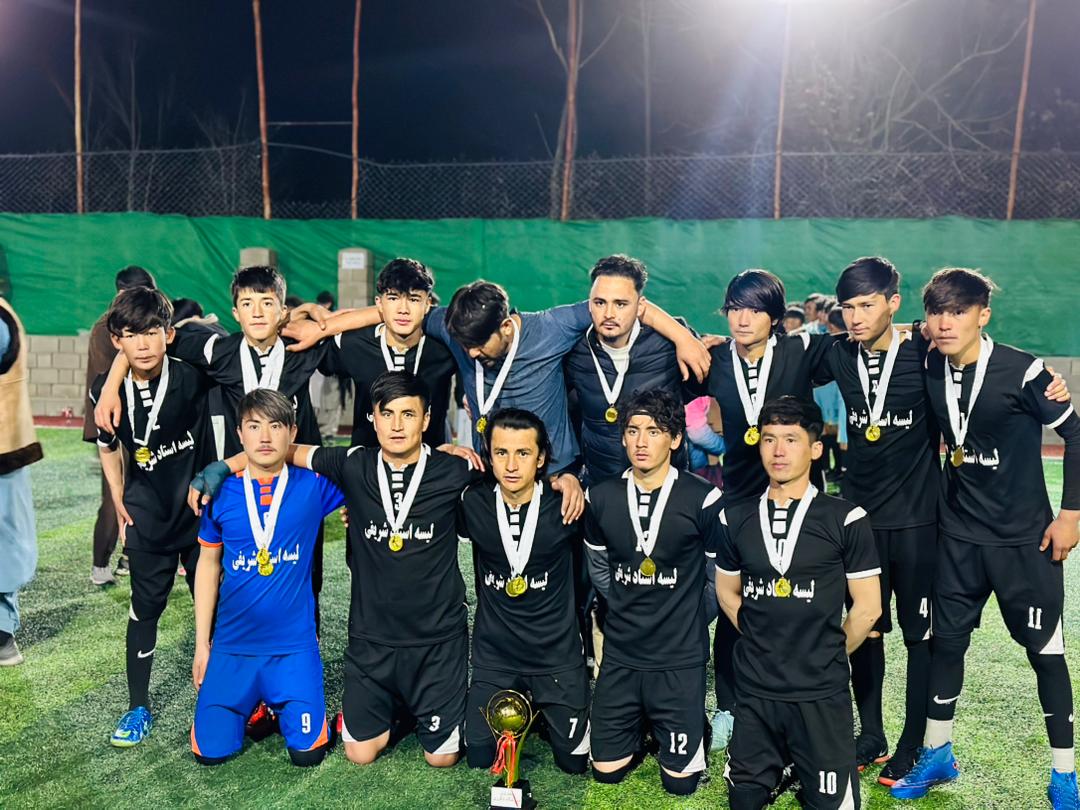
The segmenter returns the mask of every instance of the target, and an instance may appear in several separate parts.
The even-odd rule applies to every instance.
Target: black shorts
[[[791,762],[802,785],[802,807],[818,810],[839,810],[859,807],[859,780],[855,757],[853,716],[850,697],[846,690],[828,698],[803,702],[785,702],[741,694],[734,713],[734,731],[729,747],[725,777],[729,783],[733,807],[737,807],[736,794],[751,797],[745,805],[759,807],[754,797],[766,797],[779,780],[784,767]]]
[[[896,529],[877,529],[873,531],[881,569],[879,578],[882,597],[882,615],[872,630],[882,633],[892,632],[891,598],[895,595],[897,617],[905,642],[912,643],[929,639],[932,592],[937,556],[937,524],[929,524],[924,526]],[[850,609],[851,600],[848,594],[847,604]]]
[[[1062,619],[1064,599],[1063,565],[1052,560],[1052,546],[1041,552],[1036,542],[1006,547],[975,544],[945,536],[940,539],[933,603],[933,634],[942,638],[964,638],[979,625],[982,610],[991,592],[996,595],[1003,620],[1014,640],[1031,653],[1064,654]]]
[[[642,748],[644,720],[648,719],[659,748],[657,757],[661,765],[673,773],[696,773],[706,768],[704,745],[705,704],[705,666],[660,671],[640,670],[623,666],[604,656],[594,690],[591,715],[592,731],[591,747],[593,761],[610,762],[632,755]]]
[[[131,595],[130,617],[139,621],[156,619],[163,613],[176,579],[178,565],[183,565],[186,571],[185,578],[190,592],[194,592],[195,571],[200,547],[196,542],[182,550],[159,553],[142,549],[126,549],[130,569]]]
[[[403,706],[417,721],[417,735],[425,751],[431,754],[460,753],[465,712],[467,681],[468,637],[463,634],[456,638],[430,645],[397,647],[379,644],[361,638],[350,638],[344,659],[343,723],[342,736],[346,742],[365,741],[379,736],[390,729],[395,706]]]
[[[500,690],[509,689],[522,693],[529,699],[534,710],[542,716],[548,728],[550,744],[552,748],[568,755],[588,755],[590,750],[590,733],[588,717],[588,681],[585,666],[580,666],[574,669],[558,673],[540,675],[521,675],[495,670],[479,668],[474,669],[468,692],[465,728],[467,745],[471,749],[490,749],[493,762],[496,750],[495,737],[485,721],[483,712],[491,697]]]

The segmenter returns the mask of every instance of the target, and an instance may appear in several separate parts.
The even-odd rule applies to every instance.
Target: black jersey
[[[636,515],[630,516],[626,481],[633,475],[628,469],[622,477],[605,481],[588,489],[585,528],[587,544],[594,550],[606,552],[610,577],[608,596],[609,608],[605,632],[604,656],[626,667],[645,670],[663,670],[702,665],[709,657],[709,647],[703,593],[706,583],[706,556],[713,557],[719,536],[720,491],[698,476],[672,468],[676,476],[661,519],[654,547],[648,555],[655,565],[655,575],[647,576],[640,570],[646,555],[639,548],[632,518],[646,531],[661,490],[644,493],[635,486]]]
[[[610,389],[616,384],[617,372],[613,358],[602,346],[594,331],[590,329],[569,352],[564,360],[569,390],[577,394],[580,419],[580,432],[587,484],[592,484],[621,475],[628,465],[619,424],[604,419],[609,403],[596,369],[598,362]],[[642,391],[661,388],[681,400],[683,384],[674,344],[651,328],[642,326],[629,351],[629,361],[616,406]],[[683,470],[687,465],[686,441],[673,454],[672,464]]]
[[[940,527],[945,535],[976,544],[1008,546],[1039,542],[1053,515],[1046,488],[1041,457],[1042,427],[1051,427],[1066,440],[1063,508],[1080,509],[1080,422],[1071,403],[1054,403],[1043,395],[1052,378],[1039,358],[1005,344],[995,344],[983,335],[990,352],[984,379],[973,409],[970,404],[976,377],[977,362],[956,370],[935,348],[926,359],[926,381],[931,405],[942,428],[947,450],[939,501]],[[958,413],[971,420],[963,445],[964,462],[957,468],[950,459],[957,445],[950,422],[945,377],[949,373],[959,389]]]
[[[395,543],[381,500],[378,465],[384,465],[395,509],[399,508],[417,465],[413,464],[397,471],[382,461],[379,448],[319,448],[312,457],[311,468],[333,481],[344,492],[351,519],[347,535],[352,584],[349,635],[387,646],[412,646],[434,644],[467,632],[464,582],[458,566],[456,512],[462,492],[476,477],[467,460],[426,448],[426,468],[402,530],[399,551],[392,550]]]
[[[133,433],[141,442],[146,435],[149,419],[163,376],[145,383],[132,382],[133,409],[128,405],[126,380],[120,387],[121,421],[114,435],[99,429],[97,444],[114,450],[122,443],[131,461],[124,470],[124,505],[135,523],[126,530],[126,546],[133,549],[155,551],[175,551],[195,543],[199,520],[186,504],[188,486],[196,474],[215,457],[207,413],[207,394],[213,383],[203,374],[182,361],[172,359],[167,362],[167,387],[152,431],[145,445],[134,442]],[[91,399],[96,405],[107,376],[100,374],[91,387]]]
[[[383,343],[382,336],[385,326],[380,324],[372,327],[345,332],[334,337],[327,350],[327,365],[337,373],[343,373],[352,378],[354,385],[353,429],[351,439],[351,445],[376,446],[377,438],[370,416],[371,412],[370,387],[376,377],[388,370],[409,370],[424,380],[430,391],[430,424],[424,435],[424,442],[434,448],[447,442],[445,426],[450,394],[450,384],[457,367],[453,356],[443,342],[425,337],[421,346],[413,347],[402,353]],[[384,344],[390,359],[388,364],[383,352]],[[416,362],[418,352],[421,360]]]
[[[207,330],[191,331],[177,331],[174,341],[170,344],[169,353],[208,373],[222,388],[225,407],[225,457],[242,452],[237,430],[236,409],[247,391],[240,352],[245,351],[249,354],[256,377],[260,376],[270,362],[274,348],[262,354],[249,345],[241,332],[221,337]],[[312,372],[320,366],[325,354],[325,342],[302,352],[284,351],[283,365],[276,389],[292,401],[297,416],[297,443],[317,445],[321,443],[321,436],[309,395],[309,383]],[[290,339],[278,339],[286,347],[294,342]]]
[[[810,701],[828,697],[848,689],[849,667],[842,621],[848,580],[881,574],[870,522],[864,510],[847,501],[810,490],[802,501],[811,496],[796,537],[792,537],[800,502],[791,500],[784,511],[769,502],[767,520],[777,547],[772,551],[784,572],[775,567],[760,523],[760,498],[726,508],[721,516],[722,536],[715,561],[720,573],[741,577],[743,596],[738,618],[742,635],[735,645],[733,661],[738,689],[761,698],[788,701]]]
[[[504,509],[511,536],[519,543],[530,505],[526,504],[515,510],[498,502],[493,485],[478,482],[463,493],[459,515],[459,529],[462,539],[472,541],[477,602],[473,631],[472,666],[527,675],[554,673],[583,666],[583,647],[575,611],[573,561],[574,548],[580,544],[582,529],[579,521],[564,526],[561,514],[562,495],[544,484],[532,549],[522,574],[529,588],[517,597],[508,596],[507,585],[511,578],[511,567],[501,540],[496,509]]]
[[[695,393],[706,393],[716,400],[721,410],[726,447],[723,462],[724,493],[727,504],[758,496],[768,483],[768,477],[761,463],[759,446],[746,444],[744,435],[749,427],[735,376],[736,369],[733,363],[734,343],[729,341],[711,349],[712,363],[703,391],[691,386]],[[806,401],[813,400],[813,382],[824,355],[836,338],[831,335],[812,335],[805,333],[770,338],[773,348],[771,368],[767,380],[758,380],[764,360],[751,364],[738,357],[738,366],[751,396],[765,384],[765,402],[787,394]]]
[[[838,383],[844,401],[848,427],[848,450],[844,457],[847,471],[841,482],[842,497],[867,509],[875,529],[902,529],[935,523],[941,463],[939,455],[940,428],[927,400],[923,368],[929,344],[917,331],[899,344],[889,378],[884,405],[878,420],[880,431],[877,441],[868,441],[866,434],[871,416],[860,380],[860,357],[868,378],[872,402],[886,362],[886,352],[869,352],[853,341],[835,341],[826,353],[819,378],[826,374]]]

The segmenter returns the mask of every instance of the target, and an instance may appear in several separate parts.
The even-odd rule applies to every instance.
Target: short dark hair
[[[841,302],[859,296],[881,294],[887,299],[899,293],[900,276],[894,265],[887,259],[880,257],[862,257],[849,264],[839,276],[836,287],[836,297]]]
[[[420,397],[423,411],[427,411],[430,400],[429,388],[423,379],[408,371],[385,371],[372,381],[369,391],[373,411],[386,404],[396,399],[404,397]]]
[[[415,291],[430,293],[434,286],[434,277],[430,270],[420,261],[410,258],[399,257],[391,260],[385,264],[379,273],[376,280],[376,290],[379,296],[389,291],[395,291],[406,294]]]
[[[797,306],[790,306],[785,310],[784,319],[791,318],[796,318],[805,323],[806,318],[804,308]]]
[[[300,296],[293,294],[295,295],[288,295],[284,300],[284,305],[288,308],[292,309],[304,305],[304,300]]]
[[[838,303],[837,299],[832,296],[823,296],[823,300],[818,305],[819,313],[823,311],[827,314],[837,307]]]
[[[156,283],[152,274],[144,268],[136,265],[130,265],[117,272],[115,279],[115,287],[118,292],[125,289],[129,289],[135,287],[146,287],[152,289],[156,289]]]
[[[111,335],[118,337],[122,336],[125,329],[137,334],[149,331],[160,327],[167,330],[171,325],[173,318],[173,307],[168,298],[159,290],[140,286],[121,290],[114,299],[109,309],[106,320],[106,326]]]
[[[759,426],[763,428],[767,425],[797,425],[806,430],[810,437],[811,443],[819,440],[823,432],[824,422],[820,407],[812,401],[802,400],[790,395],[786,395],[775,399],[767,401],[762,408],[759,419]]]
[[[202,317],[204,313],[202,306],[195,299],[185,298],[177,298],[172,300],[173,314],[173,324],[194,317]]]
[[[730,281],[726,292],[723,308],[724,314],[733,309],[754,309],[767,313],[773,321],[782,321],[786,308],[786,296],[783,282],[771,272],[761,269],[749,269],[738,274]]]
[[[931,314],[968,309],[973,306],[984,308],[989,306],[993,290],[999,289],[990,278],[976,270],[964,268],[945,268],[937,271],[923,289],[923,302],[926,313]]]
[[[621,433],[625,431],[632,416],[643,415],[650,417],[660,429],[668,433],[674,438],[685,432],[685,411],[683,403],[665,389],[655,388],[634,393],[625,404],[619,405]]]
[[[296,423],[296,416],[291,400],[277,390],[262,388],[256,388],[243,396],[237,406],[237,423],[242,424],[246,417],[252,414],[258,414],[273,422],[278,422],[292,428]]]
[[[335,305],[335,297],[329,290],[323,290],[318,293],[315,300],[317,304],[332,310]]]
[[[804,305],[813,303],[816,307],[820,305],[825,301],[827,297],[825,294],[815,292],[808,295],[804,301]]]
[[[636,292],[640,294],[643,290],[648,280],[648,273],[645,265],[642,261],[624,254],[615,254],[599,259],[591,270],[591,279],[594,283],[601,276],[617,276],[627,278],[633,282]]]
[[[551,458],[551,448],[549,436],[544,423],[537,415],[530,411],[517,408],[503,408],[496,411],[490,418],[486,427],[484,435],[489,458],[491,454],[490,444],[494,433],[494,429],[500,427],[512,430],[526,430],[531,429],[536,431],[538,448],[545,458],[543,468]]]
[[[260,293],[273,292],[284,307],[286,296],[286,283],[284,278],[277,269],[269,266],[251,266],[239,269],[233,276],[230,291],[233,304],[237,303],[238,295],[241,290],[248,289]]]
[[[846,331],[847,327],[843,315],[843,310],[839,307],[834,307],[829,310],[827,317],[828,323],[842,331]]]
[[[483,280],[478,280],[457,290],[452,297],[446,313],[446,324],[448,332],[466,348],[481,346],[487,342],[509,316],[509,303],[508,296],[504,288],[497,284]]]

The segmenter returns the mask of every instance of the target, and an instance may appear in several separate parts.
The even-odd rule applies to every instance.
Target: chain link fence
[[[1009,184],[1009,154],[989,152],[936,152],[932,153],[784,153],[781,163],[781,216],[790,217],[922,218],[949,215],[1003,219]],[[578,158],[573,167],[571,217],[577,219],[664,217],[679,219],[760,218],[773,216],[775,156],[771,153],[727,156],[710,155],[639,158]],[[90,212],[141,211],[199,216],[262,216],[260,149],[255,143],[220,148],[95,152],[84,155],[85,209]],[[357,214],[362,218],[541,218],[558,217],[562,170],[554,161],[415,164],[383,164],[362,160]],[[0,213],[73,213],[76,208],[76,158],[69,154],[0,155]],[[1022,154],[1018,167],[1016,218],[1080,218],[1080,153],[1051,152]],[[348,189],[352,160],[345,154],[319,152],[317,169],[305,168],[310,153],[280,143],[271,148],[271,179],[303,173],[325,179],[324,186]],[[272,204],[275,218],[346,218],[351,214],[347,192],[332,200],[300,200],[280,189]]]

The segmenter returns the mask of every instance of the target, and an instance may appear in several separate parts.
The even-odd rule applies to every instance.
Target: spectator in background
[[[315,411],[320,433],[324,442],[328,442],[338,434],[345,395],[345,391],[341,378],[333,375],[324,375],[317,369],[312,375],[309,382],[311,398]],[[329,312],[335,311],[336,303],[333,294],[323,289],[316,297],[316,303]]]
[[[28,465],[41,459],[43,455],[34,431],[27,378],[27,340],[19,319],[5,299],[0,296],[0,414],[4,414],[0,426],[0,666],[16,666],[24,660],[13,637],[19,628],[18,591],[33,577],[37,560],[36,533]]]
[[[725,441],[723,435],[715,431],[709,421],[710,409],[715,410],[718,418],[718,409],[711,397],[703,396],[690,401],[685,405],[686,425],[686,438],[688,445],[689,468],[694,473],[704,478],[718,488],[722,490],[723,480],[720,464],[710,464],[710,456],[717,457],[722,456],[725,450]]]
[[[110,570],[110,561],[119,536],[119,526],[108,485],[102,472],[101,477],[101,503],[98,510],[93,533],[93,552],[91,580],[95,586],[102,587],[115,584],[114,575],[128,575],[127,557],[121,554],[114,572]],[[116,355],[106,325],[107,309],[90,330],[85,387],[83,441],[96,444],[98,433],[93,414],[94,407],[89,400],[89,387],[99,374],[107,374]],[[115,277],[116,292],[135,287],[157,288],[151,273],[139,266],[131,265],[120,270]]]
[[[797,305],[789,305],[785,312],[783,320],[783,326],[786,333],[790,333],[804,326],[806,320],[806,316],[803,308]]]
[[[810,294],[805,300],[803,305],[805,321],[805,331],[812,334],[821,334],[825,332],[825,329],[819,325],[819,311],[825,303],[828,297],[824,293],[814,293]]]
[[[826,385],[815,388],[814,399],[822,411],[825,426],[821,439],[824,446],[822,461],[827,481],[838,481],[843,475],[843,454],[847,446],[846,408],[837,383],[831,382]],[[826,302],[827,330],[829,334],[841,334],[846,332],[842,311],[833,300]]]

